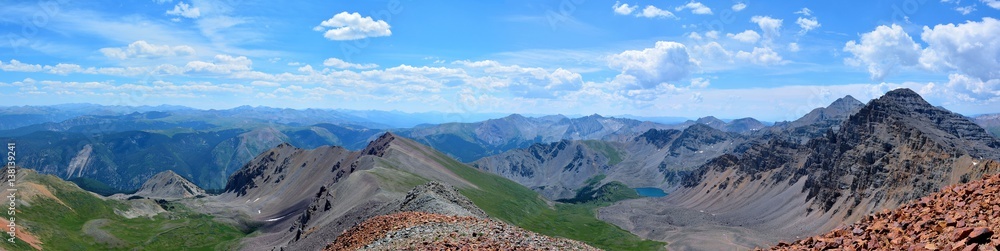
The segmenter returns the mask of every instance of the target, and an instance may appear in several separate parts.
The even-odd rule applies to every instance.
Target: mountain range
[[[705,249],[727,247],[716,243],[708,245],[697,241],[702,238],[736,238],[735,245],[744,247],[767,246],[779,240],[792,240],[826,231],[846,222],[853,222],[868,214],[884,209],[894,208],[908,201],[925,196],[947,185],[966,182],[1000,171],[997,161],[1000,157],[1000,141],[963,116],[932,106],[910,89],[897,89],[871,101],[839,123],[835,123],[822,134],[803,143],[793,137],[766,137],[748,142],[744,149],[714,158],[684,179],[683,186],[666,198],[646,201],[628,201],[601,210],[600,217],[646,238],[668,241],[674,245]],[[712,236],[690,237],[696,231],[711,231]],[[667,215],[689,215],[685,220]]]
[[[65,249],[75,242],[85,242],[82,249],[130,249],[147,245],[159,249],[313,250],[360,245],[390,249],[402,247],[438,247],[452,243],[481,244],[485,247],[525,247],[547,242],[584,249],[643,250],[682,249],[709,250],[766,247],[819,234],[865,219],[873,213],[899,207],[951,185],[966,183],[1000,171],[1000,141],[990,131],[999,117],[992,115],[966,117],[929,104],[910,89],[897,89],[864,104],[848,95],[795,120],[768,124],[749,118],[725,121],[710,116],[671,125],[595,115],[573,118],[557,115],[534,117],[514,115],[477,122],[427,124],[391,129],[378,119],[391,120],[391,113],[358,113],[249,107],[206,111],[180,107],[108,107],[81,105],[6,108],[21,114],[50,109],[52,117],[35,116],[37,123],[0,130],[0,135],[17,142],[25,175],[18,187],[25,197],[19,203],[22,244],[0,244],[4,249]],[[659,190],[666,196],[643,197],[635,188]],[[487,237],[468,229],[499,229]],[[516,236],[530,236],[534,244],[516,243]],[[46,213],[57,213],[67,217],[42,220]],[[475,237],[448,235],[458,229]],[[416,223],[417,218],[435,219]]]

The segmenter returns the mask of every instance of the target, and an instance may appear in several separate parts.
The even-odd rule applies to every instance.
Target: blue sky
[[[301,108],[330,108],[473,113],[584,114],[740,118],[749,116],[768,121],[791,120],[847,94],[865,102],[899,86],[914,89],[932,103],[968,115],[1000,112],[1000,0],[802,1],[604,1],[582,0],[540,1],[331,1],[311,2],[164,0],[138,1],[47,1],[4,1],[0,19],[0,94],[7,105],[38,105],[81,102],[115,105],[182,105],[200,108],[228,108],[243,105]]]

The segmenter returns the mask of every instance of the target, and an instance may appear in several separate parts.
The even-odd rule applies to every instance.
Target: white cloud
[[[881,82],[887,75],[901,67],[916,65],[920,57],[920,46],[914,42],[910,36],[905,32],[901,26],[892,23],[892,27],[882,25],[877,27],[874,31],[862,34],[860,42],[852,40],[847,42],[843,50],[852,54],[852,57],[845,59],[845,63],[855,66],[866,66],[871,76],[871,79],[877,82]]]
[[[37,64],[31,65],[33,64],[26,64],[21,62],[17,60],[11,60],[5,64],[0,60],[0,70],[11,72],[38,72],[43,70],[42,66]]]
[[[812,15],[812,11],[810,9],[806,8],[802,8],[801,10],[794,12],[794,14],[798,14],[806,16],[810,16]]]
[[[796,52],[800,51],[800,48],[798,44],[794,42],[793,43],[789,43],[788,48],[788,50],[792,52]]]
[[[98,51],[102,52],[106,57],[118,59],[141,58],[155,58],[173,56],[181,56],[192,55],[196,52],[192,47],[184,45],[173,46],[165,45],[157,45],[151,44],[143,40],[139,40],[132,43],[125,47],[115,48],[103,48]]]
[[[193,19],[198,18],[201,14],[199,8],[195,7],[191,7],[188,3],[180,2],[171,10],[169,10],[165,13],[168,15],[180,16]]]
[[[693,14],[706,15],[711,15],[713,14],[710,8],[699,2],[691,1],[686,4],[675,8],[675,11],[681,11],[685,9],[690,9]]]
[[[252,80],[251,85],[255,86],[268,87],[277,87],[281,86],[280,84],[272,82],[266,81],[261,81],[257,80],[259,81],[253,81]]]
[[[615,14],[618,15],[629,15],[638,8],[638,6],[632,5],[625,3],[624,4],[616,1],[615,5],[613,5],[613,9]]]
[[[737,12],[741,11],[747,7],[747,5],[746,4],[741,2],[742,3],[738,3],[732,6],[731,9],[736,12]]]
[[[992,8],[996,9],[1000,9],[1000,0],[981,0],[982,2]]]
[[[975,5],[971,5],[967,6],[961,7],[956,7],[954,10],[962,14],[963,15],[967,15],[977,10],[975,7]]]
[[[986,16],[981,22],[969,21],[962,24],[949,24],[937,25],[931,28],[925,26],[920,38],[929,45],[921,53],[919,60],[922,67],[934,70],[956,70],[985,81],[991,79],[1000,79],[1000,60],[996,60],[1000,54],[1000,21]]]
[[[679,43],[666,41],[658,41],[653,48],[648,48],[641,50],[629,50],[608,57],[610,67],[621,70],[623,74],[634,76],[638,81],[640,87],[648,89],[653,88],[665,82],[678,80],[687,76],[696,66],[690,58],[684,45]]]
[[[647,7],[642,10],[643,11],[635,15],[639,17],[652,18],[668,18],[666,17],[677,18],[674,14],[666,10],[660,9],[652,5],[648,5]]]
[[[731,62],[732,53],[724,48],[720,43],[714,41],[703,45],[696,45],[692,47],[692,57],[700,61],[698,64],[704,66],[705,63],[725,62]]]
[[[763,32],[763,37],[765,42],[771,42],[775,38],[780,37],[780,28],[784,20],[772,18],[768,16],[754,16],[751,18],[751,22],[756,23],[760,27]]]
[[[706,78],[703,78],[699,77],[697,78],[693,78],[691,79],[690,88],[705,88],[709,86],[710,84],[710,80]]]
[[[768,47],[755,47],[751,52],[741,51],[737,52],[735,56],[737,59],[755,64],[765,66],[779,64],[783,64],[782,57],[770,48]]]
[[[703,39],[701,35],[700,35],[696,32],[692,32],[688,34],[688,38],[696,40],[700,40]]]
[[[796,22],[800,27],[802,30],[798,33],[800,34],[804,34],[809,31],[817,28],[821,26],[821,25],[815,17],[809,18],[799,17]]]
[[[951,90],[957,92],[955,97],[963,101],[973,102],[980,101],[1000,101],[1000,79],[991,79],[987,81],[984,81],[976,77],[973,77],[961,74],[954,73],[949,75],[949,81],[946,86]]]
[[[761,37],[759,34],[754,31],[750,30],[746,30],[746,31],[736,34],[729,33],[727,36],[738,41],[748,43],[756,43]]]
[[[712,39],[718,39],[719,33],[719,32],[715,30],[710,30],[712,31],[705,32],[705,36]]]
[[[325,31],[324,35],[327,39],[340,41],[345,40],[354,40],[371,37],[391,36],[390,25],[382,20],[374,20],[370,17],[362,17],[358,12],[352,13],[342,12],[335,15],[331,18],[322,22],[319,26],[314,27],[314,31]]]
[[[307,64],[307,65],[299,67],[296,71],[304,73],[309,74],[314,73],[315,71],[312,66]]]
[[[214,62],[194,61],[188,62],[185,66],[186,71],[226,74],[236,72],[248,71],[251,70],[252,61],[244,56],[234,57],[227,55],[215,55]]]
[[[351,68],[360,69],[367,69],[376,68],[379,66],[376,64],[359,64],[346,62],[340,59],[336,58],[328,58],[322,63],[326,66],[341,69],[347,69]]]

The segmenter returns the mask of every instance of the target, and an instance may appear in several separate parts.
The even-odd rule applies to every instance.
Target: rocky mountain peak
[[[369,145],[360,152],[365,155],[372,155],[380,157],[384,156],[386,152],[389,148],[392,142],[396,140],[398,136],[391,132],[386,132],[375,140],[368,144]]]
[[[864,103],[856,99],[852,95],[847,95],[846,97],[840,98],[836,100],[827,107],[827,109],[834,109],[843,111],[856,109],[865,105]]]
[[[399,207],[398,212],[405,212],[409,211],[433,213],[437,214],[461,216],[470,216],[480,218],[488,218],[488,215],[474,204],[466,197],[460,194],[457,189],[450,185],[436,181],[432,181],[422,185],[415,187],[409,191]]]
[[[202,189],[173,171],[168,170],[155,175],[144,183],[140,189],[134,195],[151,198],[172,199],[188,198],[206,194],[206,192]]]

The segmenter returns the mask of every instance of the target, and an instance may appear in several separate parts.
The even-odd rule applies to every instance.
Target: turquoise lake
[[[635,188],[635,189],[640,196],[649,197],[663,197],[667,195],[663,190],[658,188],[652,187],[644,187],[640,188]]]

